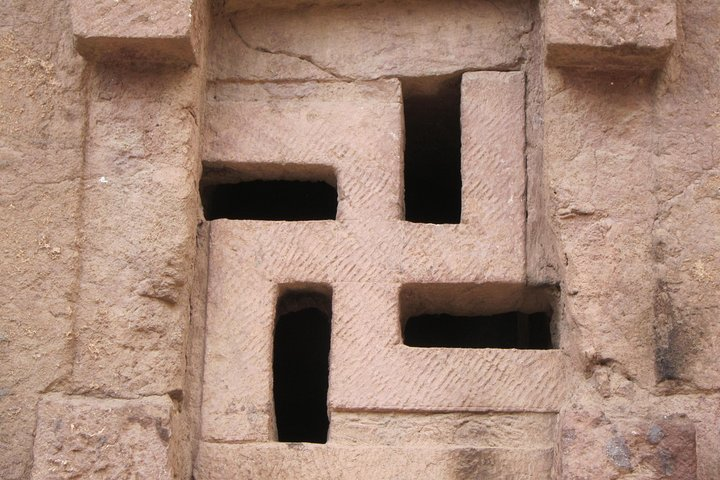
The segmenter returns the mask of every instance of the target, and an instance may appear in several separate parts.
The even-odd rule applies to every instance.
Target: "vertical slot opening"
[[[418,223],[451,224],[460,223],[462,186],[461,171],[461,127],[460,122],[461,100],[461,75],[422,77],[410,77],[401,79],[404,106],[405,134],[404,174],[405,192],[405,217],[407,221]]]
[[[295,442],[326,443],[329,424],[327,409],[327,392],[328,388],[331,309],[331,292],[304,289],[298,290],[291,289],[281,294],[277,303],[273,358],[273,392],[278,440],[282,442]]]

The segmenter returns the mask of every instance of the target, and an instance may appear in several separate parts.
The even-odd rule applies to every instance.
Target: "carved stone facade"
[[[720,7],[712,0],[564,0],[452,1],[137,0],[12,1],[0,8],[0,55],[4,125],[0,129],[1,205],[6,218],[0,286],[0,423],[0,478],[195,478],[470,479],[720,478],[720,162],[716,145],[720,132],[720,46],[714,38]],[[307,315],[316,315],[328,333],[316,345]],[[282,322],[306,325],[282,340]],[[329,191],[328,209],[311,203]]]

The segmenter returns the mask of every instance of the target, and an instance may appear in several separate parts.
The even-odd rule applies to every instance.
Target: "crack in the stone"
[[[253,45],[244,38],[231,18],[230,23],[232,29],[243,45],[250,49],[261,53],[265,53],[275,55],[281,55],[308,63],[315,68],[338,80],[348,81],[352,81],[353,79],[349,77],[341,75],[332,69],[318,64],[310,55],[304,55],[286,50],[273,50],[257,45]]]

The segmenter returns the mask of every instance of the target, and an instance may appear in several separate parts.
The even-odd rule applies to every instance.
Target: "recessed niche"
[[[258,172],[267,173],[262,177],[242,175],[242,172],[216,169],[205,169],[201,183],[200,190],[205,220],[227,219],[240,220],[297,221],[332,220],[337,218],[338,198],[334,174],[328,169],[320,171],[315,175],[304,172],[295,176],[291,172],[265,172],[259,167]]]
[[[403,334],[404,344],[413,347],[476,348],[523,349],[552,349],[550,330],[550,317],[545,311],[527,315],[520,312],[509,312],[492,315],[462,316],[443,314],[430,314],[415,316],[407,319]]]
[[[459,223],[461,218],[461,130],[460,119],[461,97],[461,75],[422,77],[410,77],[401,79],[404,109],[405,133],[404,176],[405,192],[405,217],[407,221],[418,223],[451,224]]]
[[[543,350],[556,348],[557,343],[554,337],[553,305],[555,296],[552,289],[533,288],[509,284],[413,284],[403,286],[400,293],[401,309],[401,327],[403,343],[411,347],[458,348],[485,348]]]
[[[329,356],[331,323],[331,293],[306,289],[285,291],[278,299],[274,337],[273,360],[273,393],[278,440],[282,442],[295,442],[326,443],[329,424],[327,412],[327,398],[329,367]]]

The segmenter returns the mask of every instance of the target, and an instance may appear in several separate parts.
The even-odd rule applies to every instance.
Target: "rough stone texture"
[[[7,0],[0,9],[0,206],[3,216],[0,271],[0,478],[31,479],[35,438],[36,479],[72,471],[99,478],[135,476],[190,478],[192,459],[196,478],[531,478],[720,478],[720,331],[718,119],[720,115],[720,44],[715,40],[720,8],[716,0],[640,1],[495,1],[328,1],[224,2],[214,18],[206,73],[202,41],[192,45],[192,35],[205,29],[201,16],[179,29],[191,43],[157,39],[158,31],[187,23],[166,7],[155,16],[150,3],[74,3],[114,14],[133,5],[138,21],[106,22],[108,16],[85,17],[117,40],[99,42],[105,50],[134,42],[145,56],[131,64],[85,64],[74,48],[70,0]],[[526,256],[495,260],[488,241],[493,225],[408,225],[402,222],[400,97],[394,77],[454,75],[475,70],[512,70],[505,78],[525,76]],[[330,441],[327,445],[286,445],[267,442],[274,437],[267,339],[277,294],[291,282],[333,290],[336,304],[377,327],[361,330],[345,312],[334,316]],[[335,175],[312,157],[312,145],[334,163],[342,195],[339,221],[286,227],[224,221],[196,230],[200,135],[206,133],[226,158],[247,176],[289,173],[298,152],[308,175]],[[402,348],[399,331],[402,313],[439,304],[458,312],[501,305],[520,307],[545,302],[556,310],[558,352],[460,352]],[[248,365],[227,362],[235,350],[207,352],[206,398],[201,397],[205,271],[210,271],[209,337],[238,335],[253,310],[262,336]],[[228,390],[213,375],[244,376],[248,370],[263,377],[232,405],[216,403]],[[489,135],[479,129],[479,139],[499,139],[503,145],[475,145],[486,153],[521,145],[513,135]],[[212,282],[234,285],[249,301],[226,304]],[[236,433],[222,431],[222,423],[242,425],[247,444],[213,444]],[[222,330],[211,314],[225,308],[241,320]],[[198,443],[200,401],[214,429]],[[171,54],[197,69],[149,65]],[[352,175],[368,175],[369,194],[346,183]],[[363,309],[362,295],[378,299],[377,310]],[[95,433],[104,427],[110,441],[100,448]],[[142,412],[143,423],[128,421],[129,410]],[[155,425],[172,432],[165,446]],[[215,249],[207,230],[217,239],[234,237]],[[204,104],[217,119],[204,123]],[[313,135],[283,137],[299,128]],[[557,296],[546,296],[552,283],[559,285]],[[477,96],[487,106],[501,98]],[[238,151],[262,160],[241,160]],[[337,272],[327,266],[340,257]]]
[[[402,111],[400,85],[396,80],[372,83],[318,83],[275,85],[216,84],[210,89],[203,158],[207,166],[233,170],[222,176],[227,182],[228,174],[237,179],[280,178],[325,180],[337,185],[339,201],[337,220],[402,218],[403,210],[401,157],[403,145]],[[238,124],[239,117],[246,121]]]
[[[504,70],[516,68],[524,61],[527,36],[532,27],[530,1],[507,2],[447,0],[442,2],[431,0],[404,0],[389,2],[361,2],[330,6],[311,6],[285,9],[257,8],[232,15],[215,17],[210,43],[209,62],[210,78],[220,80],[372,79],[384,77],[437,75],[472,70]]]
[[[547,478],[552,462],[552,449],[517,450],[465,448],[446,446],[406,448],[400,447],[382,447],[299,444],[220,444],[202,443],[197,460],[196,479],[200,480],[276,478],[280,476],[288,478],[319,479],[351,479],[371,478],[380,480],[403,479],[449,480],[475,478],[490,478],[528,480],[538,480]],[[240,459],[253,459],[246,462]]]
[[[720,53],[717,44],[705,40],[707,22],[720,22],[720,7],[714,2],[683,2],[679,43],[659,76],[648,76],[638,73],[581,75],[576,72],[547,70],[545,81],[545,159],[547,184],[550,189],[552,220],[565,261],[561,273],[564,279],[567,350],[579,370],[589,375],[599,368],[607,367],[678,406],[667,414],[685,413],[710,433],[697,443],[697,478],[717,478],[720,474],[717,446],[720,439],[717,416],[708,412],[695,414],[696,401],[682,395],[710,395],[718,391],[717,346],[720,297],[716,272],[719,214],[717,199],[718,159],[715,149],[719,104],[712,92],[720,88],[716,59]]]
[[[562,478],[574,479],[589,478],[621,478],[626,477],[649,479],[666,478],[689,479],[696,478],[695,425],[685,417],[669,416],[652,419],[632,418],[611,419],[601,411],[570,411],[561,415],[559,447],[563,452]]]
[[[188,313],[188,296],[195,246],[197,203],[196,184],[198,175],[196,105],[192,105],[197,72],[154,74],[125,72],[121,75],[111,68],[98,67],[89,92],[88,113],[89,126],[85,148],[83,265],[80,277],[79,303],[75,328],[76,350],[72,380],[74,390],[81,392],[93,391],[127,398],[140,395],[156,395],[182,389],[184,366],[183,346]]]
[[[601,70],[624,69],[637,70],[658,68],[663,65],[677,39],[677,0],[547,0],[544,12],[544,30],[547,64],[554,66],[591,68]]]
[[[720,371],[707,369],[707,361],[720,355],[720,345],[716,333],[716,315],[720,302],[717,293],[720,289],[720,256],[713,254],[698,238],[720,240],[720,206],[720,175],[716,172],[702,176],[688,185],[683,192],[670,199],[662,206],[657,218],[653,238],[658,270],[658,276],[654,302],[655,322],[656,371],[659,380],[667,382],[669,387],[674,383],[695,385],[701,389],[712,389],[720,385]],[[677,230],[678,225],[684,225],[687,230]]]
[[[36,424],[45,426],[55,412],[50,407],[37,412],[38,397],[45,392],[91,392],[95,395],[129,397],[169,393],[181,397],[188,305],[182,282],[188,283],[193,255],[197,206],[196,180],[199,174],[198,142],[190,137],[197,134],[198,98],[201,75],[188,71],[139,73],[115,67],[94,67],[84,63],[74,49],[69,2],[12,2],[5,4],[0,13],[0,42],[3,86],[0,103],[4,119],[0,139],[1,203],[5,222],[2,249],[7,258],[2,262],[0,336],[0,421],[4,435],[0,442],[0,476],[4,479],[29,478],[32,467],[32,444]],[[157,205],[167,206],[172,229],[163,230]],[[154,117],[147,115],[145,100],[152,98],[159,107]],[[162,245],[151,246],[160,237],[168,240]],[[139,212],[144,212],[148,221],[143,227]],[[148,457],[143,468],[155,469]],[[175,245],[165,256],[156,253]],[[189,450],[184,469],[189,472]],[[170,469],[166,457],[161,464]],[[167,166],[177,161],[177,169]]]
[[[136,400],[97,399],[49,394],[40,402],[34,453],[32,479],[76,479],[138,478],[173,479],[169,463],[169,447],[172,434],[170,419],[173,403],[168,397],[148,397]]]
[[[5,480],[28,479],[32,465],[32,447],[38,396],[69,374],[72,358],[72,317],[76,305],[78,256],[77,234],[84,119],[83,102],[82,59],[74,52],[69,15],[64,1],[41,2],[13,0],[4,2],[0,8],[0,176],[0,215],[3,223],[0,242],[0,405],[0,477]]]
[[[103,62],[142,62],[183,65],[196,63],[199,49],[198,29],[194,20],[198,15],[193,15],[201,1],[193,0],[155,0],[150,2],[141,0],[71,0],[72,25],[76,48],[80,54],[89,60]]]
[[[545,106],[545,157],[549,187],[553,193],[551,200],[553,226],[562,245],[564,289],[566,294],[564,311],[572,353],[587,367],[612,359],[622,364],[628,373],[647,386],[654,381],[654,344],[647,340],[653,338],[653,258],[650,234],[656,213],[657,204],[648,180],[653,178],[651,137],[645,133],[651,129],[651,97],[646,79],[558,75],[553,72],[548,77],[548,91]]]
[[[564,392],[561,355],[556,351],[414,349],[403,346],[399,333],[401,317],[399,295],[401,284],[449,284],[443,287],[414,287],[415,294],[430,298],[438,288],[448,301],[447,308],[460,314],[506,311],[525,307],[524,269],[524,115],[521,107],[525,83],[521,73],[472,73],[464,84],[463,119],[482,127],[465,131],[463,153],[464,197],[468,213],[460,225],[425,225],[396,221],[400,211],[400,125],[397,85],[386,81],[370,85],[305,84],[286,86],[234,86],[230,94],[223,84],[210,98],[205,156],[207,166],[227,168],[233,178],[255,178],[280,172],[283,178],[306,178],[320,162],[336,169],[339,196],[338,221],[303,223],[214,220],[211,230],[203,438],[239,442],[273,439],[271,346],[278,286],[302,283],[329,284],[333,290],[333,345],[331,355],[330,409],[344,410],[558,410]],[[242,128],[232,128],[231,118],[249,118]],[[485,145],[503,136],[505,147],[490,148]],[[359,109],[357,115],[342,114],[350,108]],[[496,223],[499,232],[485,228]],[[355,105],[363,97],[362,109]]]
[[[466,413],[391,413],[359,412],[333,412],[329,438],[334,443],[353,445],[420,446],[432,444],[444,444],[470,447],[513,448],[520,449],[551,448],[554,444],[557,417],[556,413],[488,413],[484,414]]]

